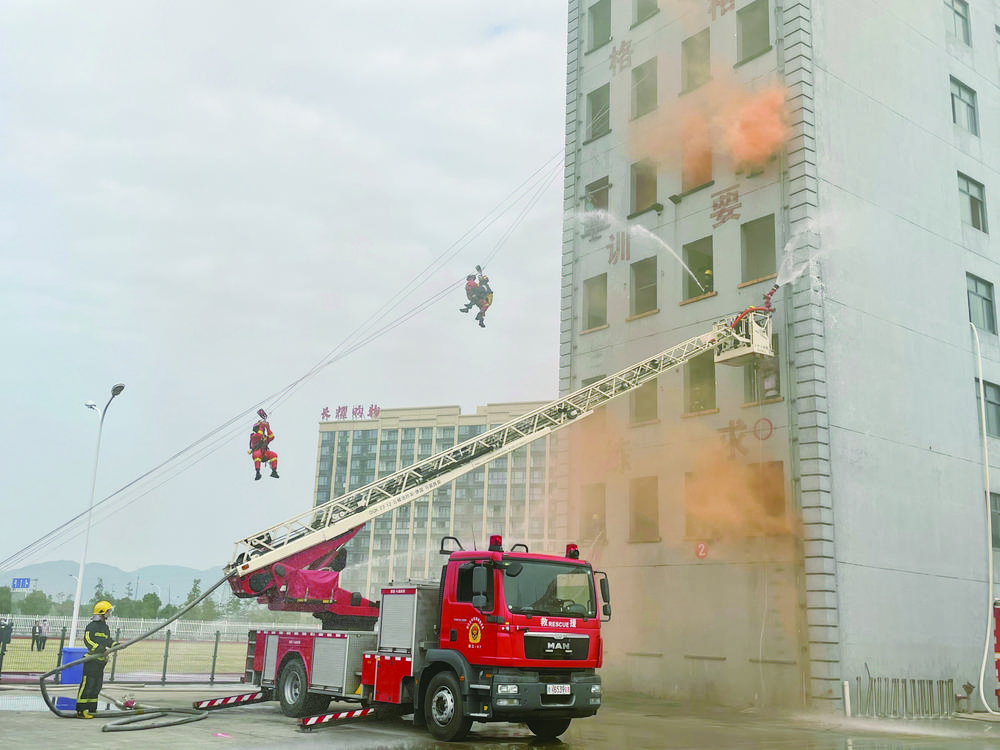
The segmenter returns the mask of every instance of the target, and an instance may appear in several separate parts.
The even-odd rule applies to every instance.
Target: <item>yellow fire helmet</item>
[[[109,602],[104,600],[98,602],[94,605],[93,612],[94,615],[101,615],[110,614],[114,606]]]

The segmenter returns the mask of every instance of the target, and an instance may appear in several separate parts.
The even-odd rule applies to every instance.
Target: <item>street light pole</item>
[[[111,402],[124,390],[125,385],[120,383],[112,387],[110,398],[101,412],[93,467],[84,543],[77,579],[71,627],[67,643],[72,647],[75,643],[81,602],[82,588],[91,524],[99,456],[104,419]],[[95,402],[89,401],[86,406],[96,411],[98,406]]]

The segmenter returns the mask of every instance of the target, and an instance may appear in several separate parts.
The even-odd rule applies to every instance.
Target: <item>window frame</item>
[[[985,185],[958,171],[959,191],[963,224],[982,232],[988,235],[987,214],[985,200]],[[975,225],[978,219],[979,226]]]
[[[634,0],[633,7],[633,27],[637,26],[655,15],[659,12],[659,5],[657,0]]]
[[[992,547],[995,549],[1000,549],[1000,493],[990,492],[990,509],[991,517]]]
[[[658,106],[658,96],[657,57],[654,57],[631,69],[631,119],[637,119],[656,110]],[[644,107],[640,108],[641,101],[643,97],[647,98],[651,97],[651,101],[647,102]]]
[[[630,288],[629,303],[630,317],[640,316],[658,311],[658,295],[657,284],[658,278],[657,257],[653,255],[630,264]],[[644,299],[652,288],[652,298],[651,303]],[[651,267],[651,280],[646,279],[649,267]],[[645,301],[640,306],[640,297]]]
[[[708,82],[711,78],[710,62],[711,58],[711,43],[710,26],[684,39],[681,44],[681,93],[686,93],[694,90]],[[704,35],[704,41],[700,38]]]
[[[987,437],[1000,438],[1000,386],[991,382],[982,380],[983,394],[986,400],[985,411],[985,426]],[[977,410],[977,422],[980,432],[983,428],[981,417],[982,407],[980,401],[980,380],[975,378],[975,391]]]
[[[971,273],[967,273],[967,296],[969,311],[969,320],[977,328],[992,334],[997,334],[995,297],[993,284]],[[981,314],[977,315],[974,311],[978,308]]]
[[[773,277],[777,272],[777,255],[775,215],[771,213],[740,224],[741,241],[742,283],[751,283],[758,280]],[[758,248],[755,240],[751,245],[751,241],[755,239],[752,235],[762,223],[770,220],[770,231],[771,245],[768,257],[769,263],[765,266],[757,256],[765,252],[762,246]]]
[[[978,119],[978,101],[976,91],[953,76],[950,76],[951,92],[951,103],[953,124],[978,137],[980,133]],[[965,117],[959,116],[961,112]]]
[[[658,205],[657,197],[658,183],[656,166],[651,160],[643,159],[630,165],[630,210],[628,218],[632,218],[653,208]],[[644,202],[639,202],[641,196]]]
[[[684,401],[686,414],[695,414],[717,410],[717,378],[713,351],[707,351],[689,360],[684,369]],[[708,377],[710,371],[711,377]]]
[[[682,245],[682,255],[684,263],[699,280],[698,284],[704,282],[705,289],[701,289],[688,272],[682,273],[682,299],[687,300],[696,298],[714,292],[714,243],[712,234]],[[707,252],[701,247],[695,246],[707,246]],[[706,271],[712,272],[706,276]]]
[[[656,421],[658,417],[658,382],[656,377],[636,388],[629,393],[629,425],[643,424]]]
[[[771,400],[781,398],[781,381],[779,339],[778,334],[772,334],[771,344],[774,357],[756,357],[749,363],[744,366],[744,405],[749,405]],[[775,378],[775,393],[768,395],[765,385],[767,377],[772,374]]]
[[[583,316],[584,330],[593,330],[608,325],[607,306],[607,272],[584,279],[583,300]],[[592,307],[594,303],[593,294],[599,287],[603,293],[603,315],[599,316],[602,320],[598,323],[591,320],[594,315]]]
[[[588,24],[589,46],[586,52],[591,52],[601,47],[610,42],[612,37],[611,30],[611,4],[610,0],[598,0],[588,7]],[[602,38],[598,38],[597,33],[597,21],[606,21],[606,35]],[[603,6],[604,18],[598,18],[595,11],[599,11],[599,6]]]
[[[610,81],[596,88],[587,94],[587,141],[593,141],[611,132],[610,121]],[[595,113],[595,105],[600,105],[600,111]]]
[[[946,13],[947,18],[951,22],[947,32],[952,36],[968,46],[971,46],[971,16],[970,7],[966,0],[944,0],[945,7],[949,9],[950,13]]]
[[[737,11],[737,66],[761,55],[771,49],[770,32],[769,0],[754,0]],[[749,52],[745,49],[747,38],[751,36],[746,27],[748,22],[755,22],[759,24],[762,19],[764,25],[762,42],[758,42]],[[751,30],[759,33],[759,28]]]
[[[660,541],[659,526],[659,487],[658,476],[633,477],[629,481],[629,543],[644,543]]]

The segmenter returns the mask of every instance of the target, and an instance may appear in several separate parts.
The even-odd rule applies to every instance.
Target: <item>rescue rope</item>
[[[102,728],[103,732],[123,731],[173,726],[200,720],[208,716],[207,712],[191,708],[160,707],[140,705],[127,709],[124,704],[111,700],[122,710],[100,712],[99,716],[113,718],[126,717],[121,720],[105,724]],[[161,624],[136,638],[106,650],[105,655],[119,651],[146,639],[175,621],[202,602],[229,579],[225,576],[209,588],[198,598],[187,605]],[[41,676],[39,682],[42,697],[49,710],[60,718],[77,718],[76,712],[60,710],[54,703],[47,691],[46,679],[73,666],[97,659],[97,654],[89,654],[79,659],[59,666]],[[164,718],[169,715],[177,715],[181,718],[155,723],[144,723]]]

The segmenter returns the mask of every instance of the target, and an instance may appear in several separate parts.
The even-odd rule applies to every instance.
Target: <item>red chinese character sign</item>
[[[616,47],[612,47],[610,54],[610,68],[612,75],[619,73],[631,68],[631,41],[624,40]]]
[[[628,232],[624,231],[620,231],[609,235],[609,242],[606,246],[609,252],[608,261],[609,265],[615,265],[619,260],[624,261],[630,260],[630,236]]]
[[[366,408],[362,403],[351,407],[344,405],[336,407],[334,419],[339,420],[348,420],[350,411],[350,418],[357,419],[378,419],[381,410],[379,406],[375,404],[371,404]],[[322,420],[329,420],[331,415],[330,411],[328,407],[324,407],[321,413]]]
[[[708,9],[711,14],[713,21],[730,11],[735,9],[735,0],[708,0]]]
[[[734,185],[711,194],[713,199],[711,217],[714,221],[713,225],[713,229],[718,227],[732,219],[739,220],[740,216],[738,210],[742,205],[739,199],[739,193],[738,186]]]

